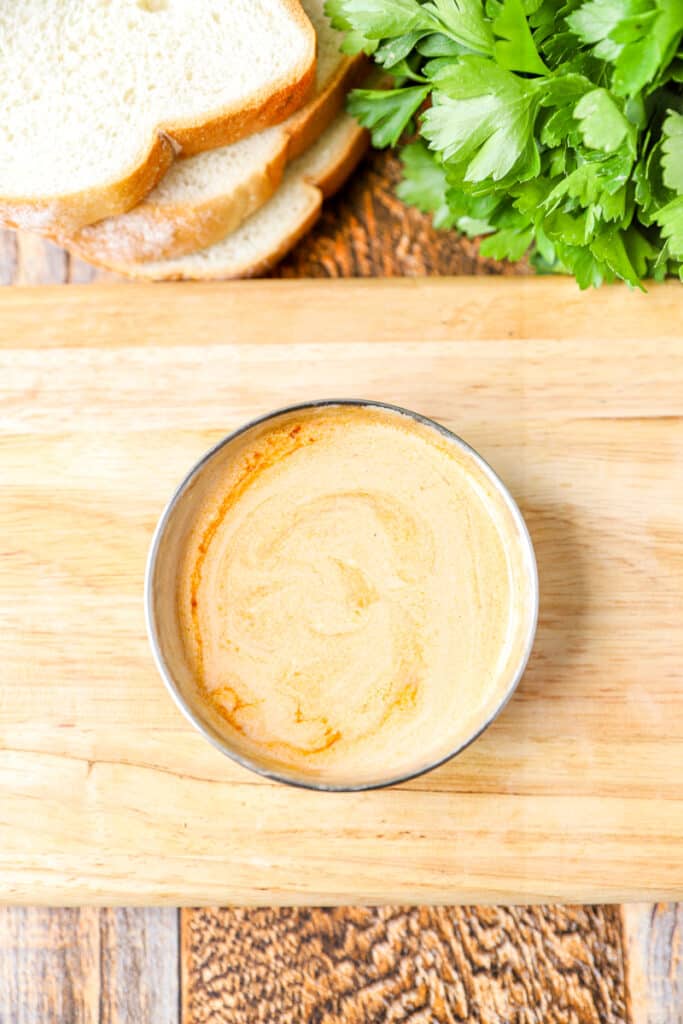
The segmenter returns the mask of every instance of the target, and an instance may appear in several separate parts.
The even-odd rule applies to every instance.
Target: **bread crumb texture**
[[[307,61],[312,39],[304,16],[295,0],[25,0],[0,4],[0,49],[4,71],[0,79],[0,150],[6,156],[0,163],[0,196],[42,199],[86,189],[121,178],[144,159],[161,127],[168,131],[203,124],[227,110],[249,108],[295,79]]]

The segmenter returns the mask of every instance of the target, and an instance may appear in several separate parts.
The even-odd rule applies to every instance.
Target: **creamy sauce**
[[[186,540],[179,579],[178,610],[187,657],[203,697],[220,716],[223,728],[246,757],[307,777],[353,780],[409,772],[445,755],[482,725],[482,716],[510,682],[505,669],[518,620],[508,521],[498,492],[472,458],[433,429],[383,409],[333,406],[306,411],[236,443],[232,458],[224,465]]]

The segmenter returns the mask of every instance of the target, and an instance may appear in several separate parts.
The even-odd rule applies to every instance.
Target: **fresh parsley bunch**
[[[419,139],[403,147],[404,178],[398,192],[405,201],[433,214],[437,227],[453,227],[470,236],[486,235],[480,249],[485,256],[518,260],[528,251],[539,269],[571,272],[582,288],[620,278],[637,287],[645,277],[683,276],[683,0],[327,0],[326,10],[336,27],[346,32],[344,48],[347,53],[366,51],[393,79],[393,89],[357,89],[350,95],[349,110],[370,130],[376,147],[396,146],[417,120]]]

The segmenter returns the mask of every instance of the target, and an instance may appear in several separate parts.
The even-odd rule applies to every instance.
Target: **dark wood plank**
[[[400,162],[390,151],[370,153],[356,173],[338,195],[326,203],[322,218],[310,233],[273,273],[278,277],[404,276],[494,274],[529,274],[527,264],[506,264],[484,259],[479,255],[478,242],[458,236],[456,232],[434,230],[430,217],[405,206],[395,195],[395,187],[401,176]]]
[[[621,952],[621,920],[617,907],[483,908],[386,908],[376,909],[187,910],[183,912],[183,1024],[254,1024],[258,1021],[276,1021],[280,1024],[387,1024],[457,1024],[627,1024]]]
[[[633,1024],[683,1024],[683,904],[640,904],[624,907],[628,991]]]

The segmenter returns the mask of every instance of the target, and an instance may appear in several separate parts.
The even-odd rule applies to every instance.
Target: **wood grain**
[[[7,477],[0,518],[5,585],[0,602],[0,657],[3,667],[0,774],[5,793],[0,826],[0,882],[4,899],[27,902],[291,903],[502,902],[673,897],[682,891],[683,748],[681,504],[673,482],[683,477],[683,374],[675,290],[653,289],[648,303],[617,288],[576,300],[563,282],[541,282],[537,300],[559,317],[545,318],[530,297],[531,280],[498,281],[493,305],[490,280],[376,282],[250,282],[227,287],[105,288],[64,289],[6,292],[0,333],[3,466]],[[393,791],[338,796],[294,791],[263,781],[222,758],[180,718],[155,674],[144,633],[141,593],[145,556],[156,517],[184,470],[223,433],[267,408],[334,392],[390,399],[434,416],[466,436],[507,480],[527,516],[538,554],[542,592],[540,628],[533,661],[508,711],[470,750],[440,770]]]
[[[647,295],[614,285],[593,293],[581,293],[571,280],[555,278],[431,278],[426,279],[249,281],[212,284],[193,283],[146,285],[112,283],[106,287],[16,288],[2,292],[2,306],[7,312],[7,329],[21,332],[23,347],[65,349],[83,346],[85,337],[100,352],[133,343],[141,349],[151,346],[186,347],[206,338],[211,344],[279,345],[282,373],[287,373],[286,349],[301,343],[347,346],[349,362],[355,358],[356,345],[375,346],[382,353],[381,344],[394,341],[440,343],[462,338],[472,342],[506,342],[512,351],[517,341],[560,343],[567,372],[565,393],[574,392],[570,362],[577,343],[594,345],[598,374],[608,369],[615,343],[626,349],[633,343],[656,349],[664,341],[672,351],[674,374],[680,372],[676,356],[683,341],[681,285],[653,285]],[[583,371],[590,380],[590,366]]]
[[[178,912],[171,908],[117,908],[100,910],[100,979],[101,989],[98,1024],[132,1024],[136,1022],[149,1022],[155,1024],[178,1024],[180,1015],[179,1000],[179,971]]]
[[[634,1024],[683,1024],[683,904],[657,904],[653,905],[630,905],[624,907],[626,960],[631,1019]]]
[[[428,219],[415,211],[406,211],[392,194],[392,183],[398,177],[397,162],[388,154],[373,154],[365,169],[333,203],[328,203],[322,221],[275,273],[281,276],[318,276],[402,274],[525,272],[525,268],[494,265],[478,257],[476,244],[458,239],[454,234],[434,231]],[[681,907],[639,905],[624,908],[627,941],[639,954],[629,956],[634,1024],[681,1024],[683,958],[679,949]],[[206,964],[230,962],[233,1000],[244,1005],[245,989],[252,1000],[260,987],[250,979],[255,956],[253,951],[261,914],[292,915],[294,911],[204,911],[185,911],[184,934],[194,936],[184,963],[186,1006],[210,1018],[223,1019],[205,982]],[[52,987],[73,991],[74,966],[52,958],[64,947],[35,943],[29,956],[20,922],[30,913],[35,931],[44,937],[72,928],[74,916],[91,912],[15,909],[0,910],[2,935],[21,932],[19,946],[0,951],[0,990],[5,996],[4,1008],[0,996],[0,1021],[47,1020],[63,1021],[68,1018],[34,1013],[39,993],[34,986],[22,1005],[15,999],[8,1003],[8,978],[31,958],[33,979],[49,973]],[[65,281],[64,263],[35,252],[30,245],[18,246],[14,234],[0,231],[0,285],[32,280],[37,283]],[[586,930],[575,919],[572,924],[573,943],[586,947],[573,953],[580,962],[591,964],[594,987],[614,994],[620,1010],[621,951],[610,941],[604,954],[593,949],[593,931],[603,943],[607,925],[590,917]],[[174,962],[173,948],[155,952],[154,966],[142,967],[138,935],[155,915],[166,915],[166,932],[174,949],[170,910],[141,909],[113,912],[125,915],[134,959],[141,969],[125,982],[126,999],[137,993],[142,1006],[142,991],[159,992],[159,972]],[[523,1004],[518,996],[520,985],[512,969],[501,974],[500,963],[507,957],[497,955],[476,966],[477,998],[468,1005],[483,1020],[500,1020],[495,1007]],[[553,955],[550,970],[554,980],[555,1012],[560,1020],[583,1020],[570,1009],[574,1001],[564,991],[573,985],[573,974],[562,969],[563,960]],[[268,932],[276,947],[271,955],[275,962],[295,965],[298,935],[281,926]],[[487,923],[508,911],[472,907],[466,913],[467,934],[487,935]],[[358,911],[348,908],[331,911],[300,912],[309,921],[321,915],[334,917],[333,930],[339,933],[354,925]],[[71,283],[114,278],[69,257],[66,279]],[[543,936],[563,936],[566,909],[548,906],[541,913],[551,922]],[[529,964],[538,943],[535,928],[527,933],[532,952],[525,948],[526,937],[517,929],[513,952]],[[448,990],[451,981],[432,969],[427,978],[430,1001],[434,1002],[433,988]],[[128,933],[118,928],[117,960],[130,961]],[[89,939],[74,950],[82,960],[89,946]],[[530,1018],[517,1013],[514,1022],[534,1020],[534,1007],[529,1007]],[[614,914],[609,908],[593,908],[590,915]],[[334,988],[335,973],[330,970],[327,985]],[[587,1006],[595,1004],[589,982]],[[82,1020],[77,1009],[68,1020]],[[403,921],[410,922],[413,911],[404,913]],[[80,999],[86,1000],[86,991],[80,986]],[[237,931],[241,937],[239,946],[233,939]],[[54,1011],[59,1001],[52,999],[50,1005]],[[173,990],[173,977],[166,984]],[[317,1000],[308,1003],[317,1010]]]
[[[437,231],[432,225],[430,217],[404,205],[395,195],[395,187],[401,176],[400,161],[389,151],[372,151],[347,185],[337,196],[325,203],[323,216],[315,228],[275,270],[273,276],[290,278],[369,277],[492,274],[524,275],[530,272],[525,262],[517,264],[497,263],[479,256],[479,242],[458,236],[454,231]]]
[[[45,1022],[67,1021],[71,1024],[98,1024],[100,985],[99,963],[100,943],[98,912],[90,908],[74,909],[65,911],[24,908],[11,911],[0,909],[0,1023],[5,1024],[35,1024]]]
[[[627,1024],[621,959],[621,924],[618,910],[610,908],[466,908],[386,907],[329,909],[197,910],[183,913],[184,971],[183,1020],[189,1024],[254,1024],[258,1021],[276,1021],[280,1024],[378,1024],[382,1022],[432,1024]]]
[[[0,229],[0,285],[11,285],[16,283],[16,279],[19,275],[17,263],[17,242],[15,233],[5,229]]]
[[[153,908],[136,910],[83,908],[79,909],[0,908],[0,1024],[129,1024],[148,1021],[157,1024],[179,1024],[178,930],[176,910]]]

